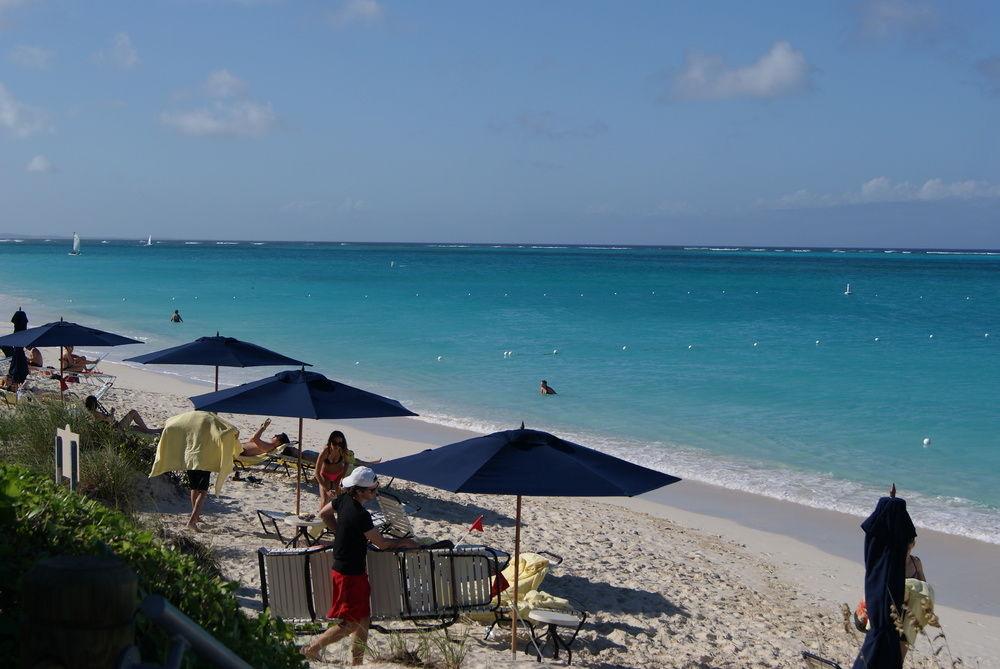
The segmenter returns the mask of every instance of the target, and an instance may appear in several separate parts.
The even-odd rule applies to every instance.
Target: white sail
[[[80,255],[80,238],[78,233],[74,232],[72,250],[70,254],[73,255]]]
[[[152,240],[151,235],[150,235],[147,240],[146,246],[152,246]]]

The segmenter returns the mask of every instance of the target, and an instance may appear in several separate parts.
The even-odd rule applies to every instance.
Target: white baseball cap
[[[354,469],[352,472],[342,479],[341,484],[344,488],[358,487],[367,488],[371,488],[376,486],[378,481],[376,474],[370,467],[362,466]]]

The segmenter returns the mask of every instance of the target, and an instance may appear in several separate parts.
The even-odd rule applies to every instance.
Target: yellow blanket
[[[217,472],[215,492],[220,493],[224,482],[233,469],[233,459],[242,452],[238,429],[215,415],[207,412],[193,411],[168,418],[160,438],[150,477],[156,476],[169,471],[194,470]]]
[[[567,610],[572,608],[567,600],[546,593],[538,589],[549,571],[549,560],[540,555],[532,553],[522,553],[520,556],[518,574],[518,597],[517,608],[519,617],[525,618],[530,610],[536,608]],[[501,607],[511,607],[511,600],[513,596],[514,566],[513,560],[502,573],[511,586],[500,594],[499,602]],[[492,613],[473,614],[468,617],[483,623],[491,623],[495,620]]]

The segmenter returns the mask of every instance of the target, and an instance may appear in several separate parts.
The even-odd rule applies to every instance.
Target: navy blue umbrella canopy
[[[143,343],[141,341],[93,328],[61,320],[37,327],[24,330],[0,337],[0,345],[19,347],[105,346],[114,346]]]
[[[128,361],[144,364],[179,364],[233,367],[275,366],[310,366],[309,364],[283,355],[252,343],[233,338],[216,335],[201,337],[192,342],[126,359]]]
[[[257,414],[316,419],[344,419],[407,416],[417,415],[404,407],[398,401],[331,380],[319,373],[297,370],[281,372],[263,379],[246,383],[239,386],[190,398],[197,410],[242,414]]]
[[[374,467],[376,472],[455,492],[549,496],[632,496],[674,483],[680,479],[559,438],[548,433],[529,429],[516,429],[474,438],[382,463]]]
[[[274,415],[299,418],[299,464],[296,482],[296,514],[300,508],[301,485],[302,419],[349,419],[404,416],[417,416],[398,401],[331,380],[319,373],[298,370],[281,372],[273,376],[231,388],[190,398],[197,410],[242,414]]]
[[[516,495],[514,566],[514,602],[518,599],[521,499],[522,495],[555,496],[633,496],[674,483],[680,479],[559,438],[546,432],[527,429],[519,429],[499,432],[458,442],[372,466],[376,472],[455,492]],[[517,615],[515,606],[512,612],[512,653],[516,646]]]

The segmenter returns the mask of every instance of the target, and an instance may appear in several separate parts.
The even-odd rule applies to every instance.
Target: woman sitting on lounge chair
[[[120,420],[115,418],[113,410],[109,411],[104,407],[100,403],[95,396],[91,395],[85,399],[85,405],[87,409],[95,419],[113,425],[118,428],[124,430],[132,427],[141,433],[158,435],[163,432],[162,428],[152,428],[148,427],[138,412],[134,409],[130,410]]]
[[[95,360],[90,360],[84,356],[75,355],[73,352],[73,346],[65,346],[62,358],[62,367],[64,372],[86,372],[88,364],[98,362]]]
[[[345,435],[339,429],[330,433],[327,444],[317,458],[315,470],[315,478],[318,483],[321,499],[320,506],[321,510],[329,502],[341,494],[341,480],[352,471],[355,465],[355,457],[353,452],[347,448]]]

